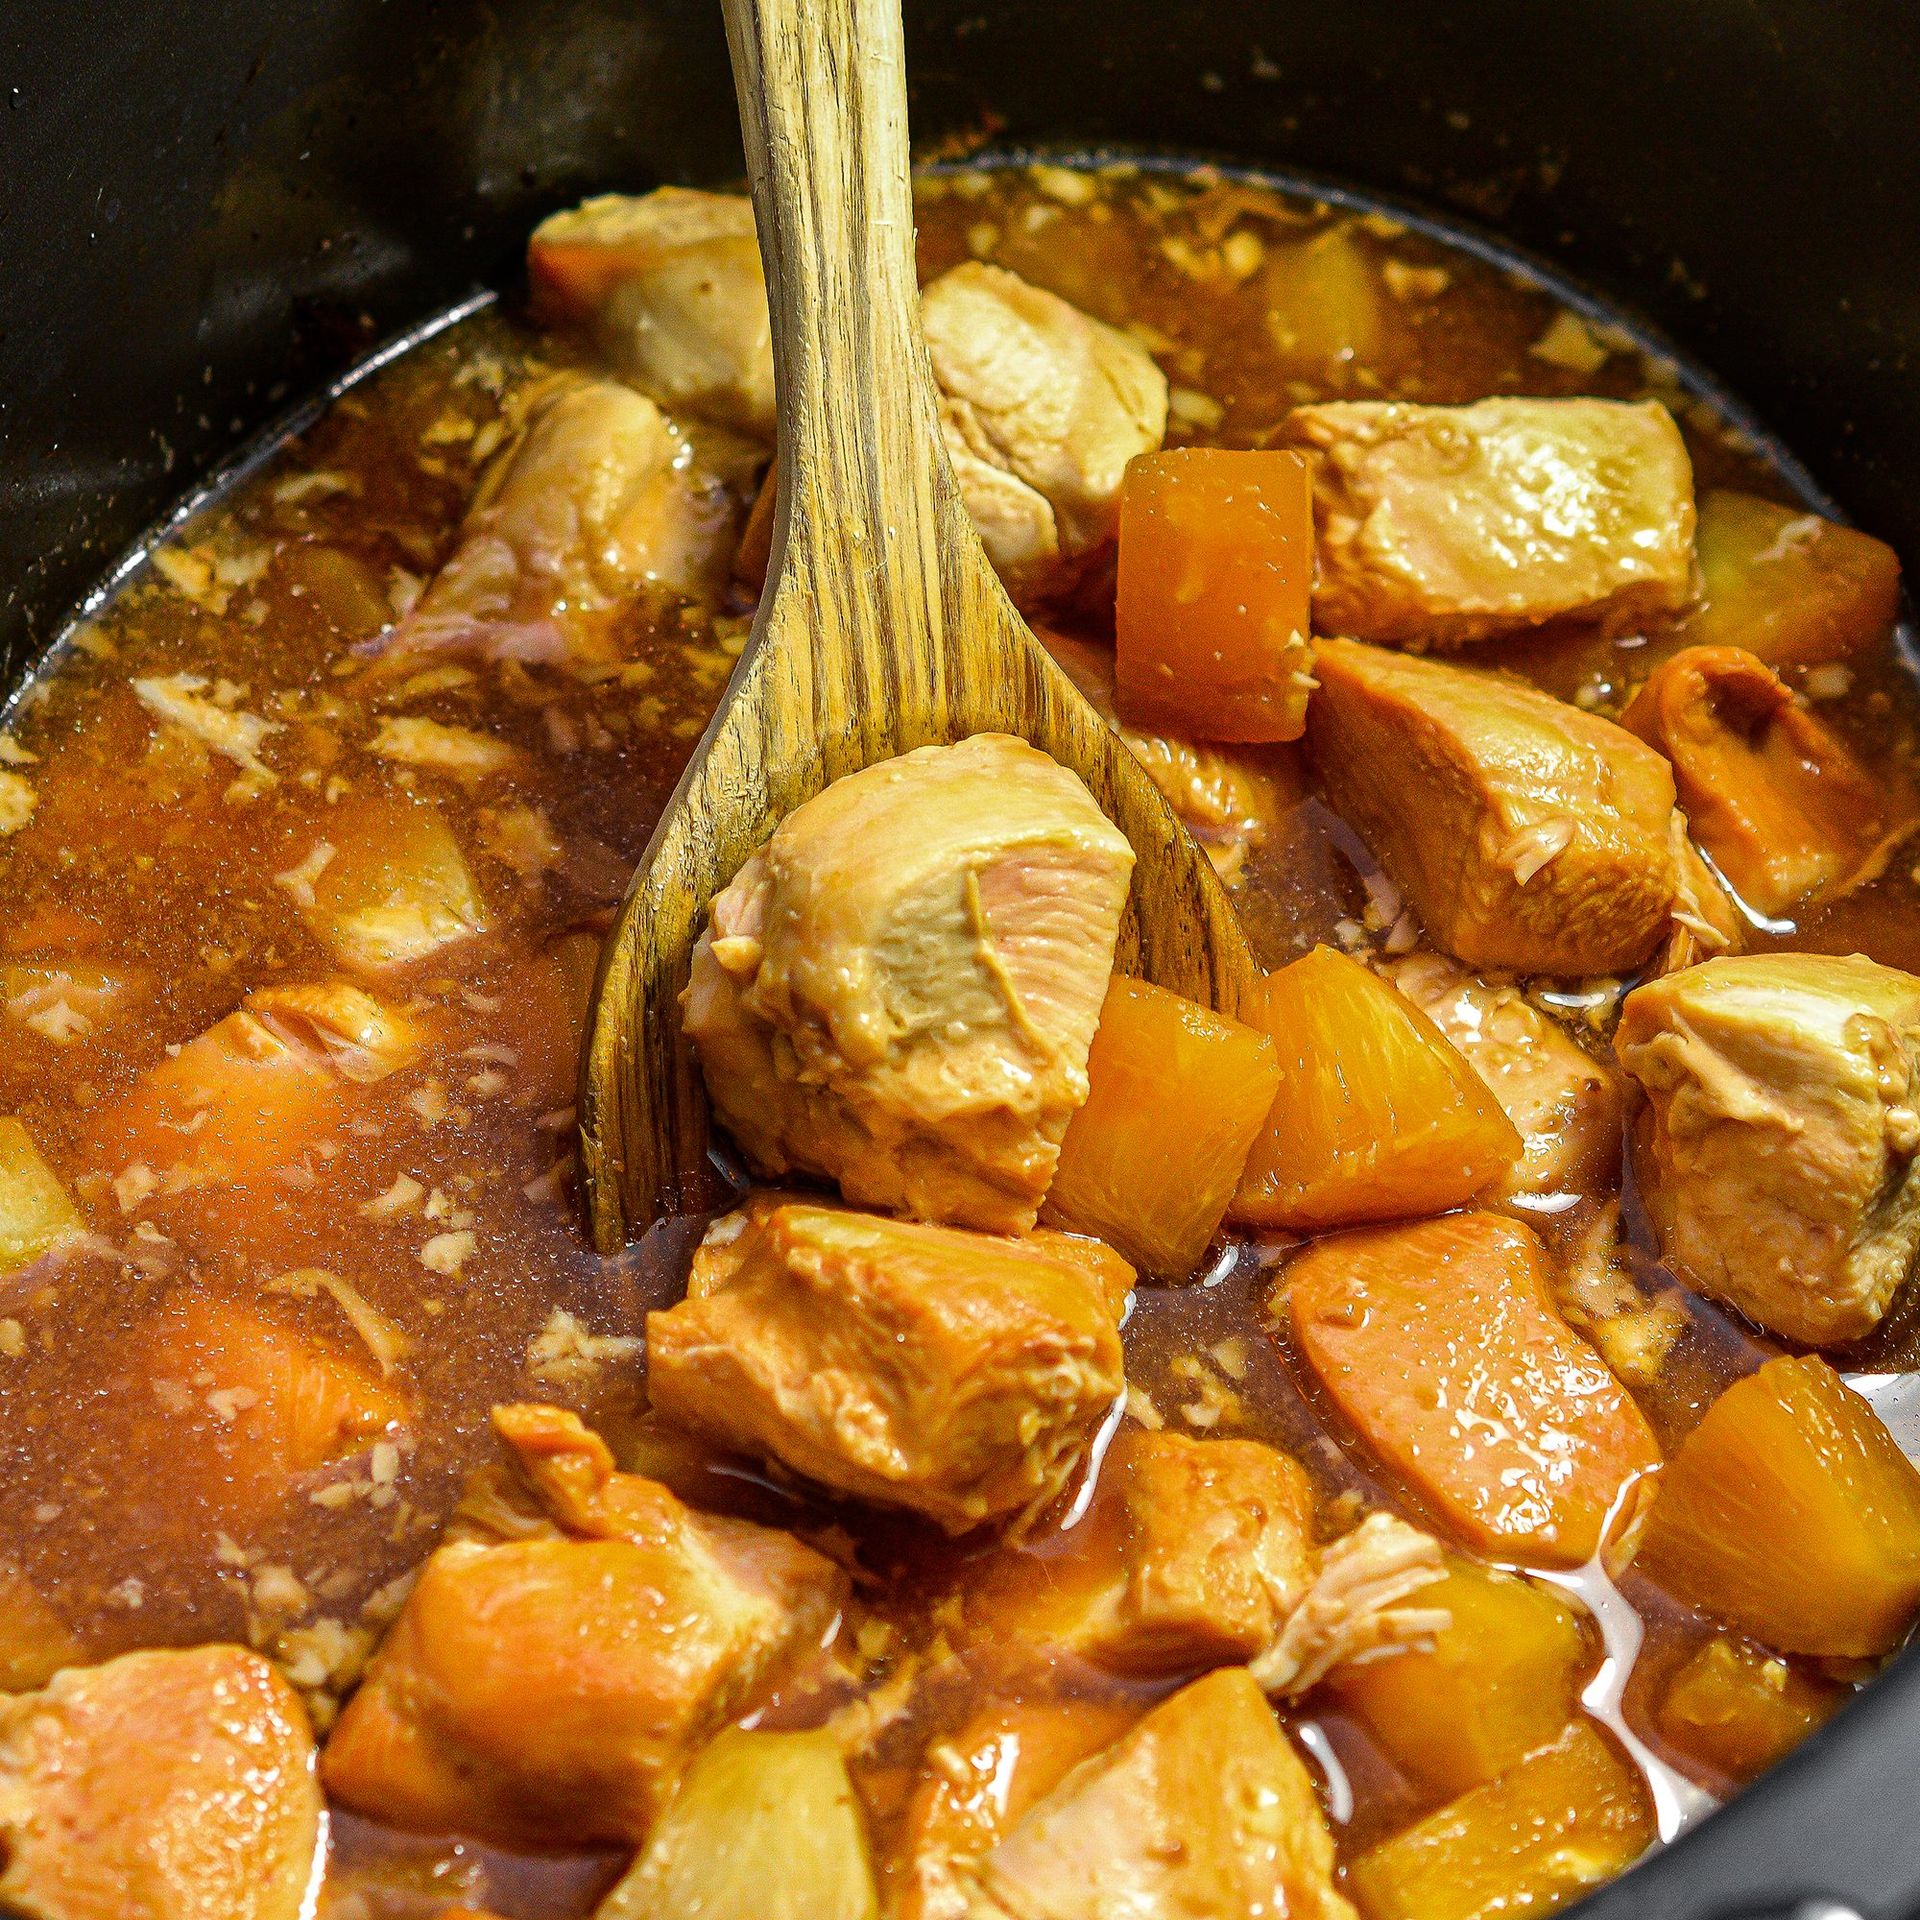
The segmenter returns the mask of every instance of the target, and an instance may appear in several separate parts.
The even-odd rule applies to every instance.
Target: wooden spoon
[[[707,1161],[707,1107],[676,1005],[707,905],[785,815],[837,777],[917,747],[995,730],[1023,736],[1078,773],[1139,858],[1117,964],[1208,1005],[1241,1008],[1258,974],[1221,883],[1142,768],[1037,642],[1002,590],[960,499],[939,430],[934,388],[919,325],[899,0],[724,0],[771,313],[778,400],[778,507],[769,578],[747,650],[642,859],[605,952],[582,1077],[582,1162],[594,1241],[610,1254],[663,1215],[711,1202],[718,1187]]]

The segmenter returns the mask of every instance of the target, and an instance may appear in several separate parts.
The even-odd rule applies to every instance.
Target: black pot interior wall
[[[383,334],[476,284],[506,276],[536,214],[593,187],[727,179],[741,164],[714,0],[179,0],[110,10],[88,0],[0,0],[0,696],[112,554],[234,442]],[[1920,339],[1920,12],[1906,0],[1343,0],[907,1],[917,131],[926,145],[989,129],[1008,142],[1158,145],[1316,171],[1469,214],[1641,309],[1743,392],[1853,513],[1920,561],[1920,387],[1907,370]],[[1920,1763],[1920,1669],[1904,1668],[1734,1810],[1585,1911],[1641,1918],[1787,1912],[1800,1895],[1838,1894],[1871,1916],[1920,1913],[1920,1841],[1906,1803]]]

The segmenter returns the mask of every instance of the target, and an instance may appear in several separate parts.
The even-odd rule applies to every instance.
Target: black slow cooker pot
[[[718,8],[712,0],[184,0],[107,9],[85,0],[0,0],[0,703],[75,603],[146,524],[242,440],[377,341],[476,287],[510,282],[523,235],[542,212],[592,189],[735,179],[742,167]],[[1435,208],[1516,241],[1646,315],[1747,399],[1845,509],[1920,565],[1920,7],[1908,0],[1103,0],[907,0],[917,143],[1115,146],[1207,154],[1320,175]],[[1746,1795],[1581,1908],[1593,1920],[1920,1915],[1920,1653],[1908,1653],[1846,1713]]]

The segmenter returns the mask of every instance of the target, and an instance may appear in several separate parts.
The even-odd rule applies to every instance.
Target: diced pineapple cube
[[[83,1232],[83,1223],[61,1181],[39,1152],[25,1127],[13,1118],[0,1118],[0,1276],[17,1271]]]
[[[1639,1775],[1585,1721],[1569,1726],[1558,1740],[1361,1856],[1349,1868],[1349,1884],[1368,1920],[1493,1920],[1494,1916],[1545,1915],[1629,1866],[1655,1837],[1647,1795]]]
[[[825,1731],[788,1733],[734,1730],[720,1733],[693,1763],[678,1794],[653,1831],[645,1851],[597,1909],[595,1920],[875,1920],[877,1897],[861,1820],[840,1748]]]
[[[1741,1783],[1775,1763],[1835,1712],[1846,1696],[1844,1688],[1795,1671],[1786,1661],[1733,1637],[1718,1634],[1695,1652],[1670,1682],[1659,1711],[1658,1728],[1670,1743]]]
[[[1458,1794],[1489,1780],[1531,1751],[1552,1741],[1576,1714],[1576,1679],[1587,1649],[1579,1618],[1565,1602],[1543,1586],[1465,1559],[1449,1559],[1444,1578],[1420,1591],[1420,1605],[1448,1611],[1452,1623],[1435,1635],[1431,1650],[1416,1649],[1336,1669],[1329,1682],[1340,1701],[1360,1716],[1374,1740],[1406,1775],[1441,1794]]]
[[[1663,1478],[1636,1555],[1635,1568],[1685,1600],[1781,1652],[1872,1658],[1898,1645],[1920,1605],[1920,1477],[1864,1398],[1851,1391],[1823,1359],[1808,1356],[1776,1358],[1723,1393],[1676,1453]]]

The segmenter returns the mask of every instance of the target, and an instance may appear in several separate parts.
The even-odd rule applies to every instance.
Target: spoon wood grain
[[[1023,736],[1078,773],[1139,857],[1118,964],[1210,1006],[1240,1008],[1258,975],[1221,882],[1138,763],[1037,642],[1001,588],[961,501],[941,438],[931,373],[919,326],[899,0],[724,0],[769,299],[778,397],[778,512],[767,588],[744,656],[640,863],[604,955],[582,1074],[582,1170],[595,1244],[612,1253],[664,1214],[700,1206],[718,1192],[707,1156],[707,1107],[676,1005],[708,903],[787,813],[841,775],[923,745],[996,730]]]

